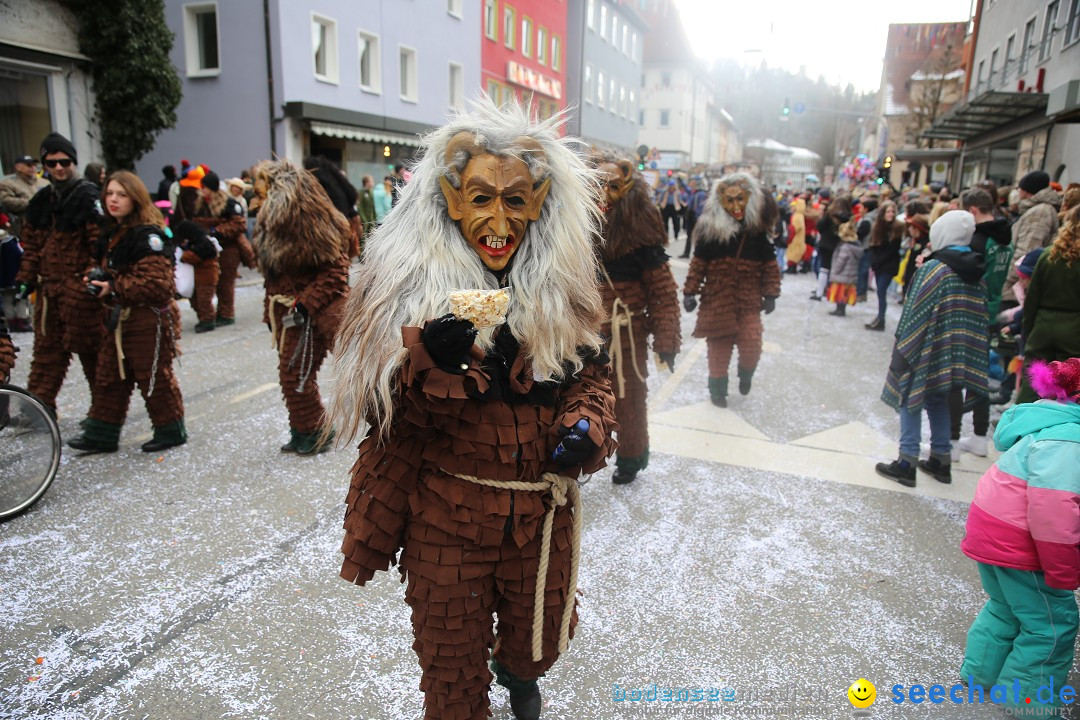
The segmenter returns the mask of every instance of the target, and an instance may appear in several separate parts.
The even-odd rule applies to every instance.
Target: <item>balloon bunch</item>
[[[877,168],[876,163],[865,154],[859,154],[850,160],[841,171],[843,176],[854,182],[859,183],[876,179],[877,175]]]

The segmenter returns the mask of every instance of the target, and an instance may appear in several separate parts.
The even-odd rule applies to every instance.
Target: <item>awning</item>
[[[1047,107],[1048,97],[1047,93],[1027,93],[992,91],[987,91],[975,97],[966,103],[956,106],[942,116],[927,130],[921,134],[926,138],[968,140],[1005,125],[1032,113],[1044,111]]]
[[[951,160],[960,155],[961,150],[957,148],[908,148],[904,149],[898,149],[893,152],[894,159],[901,161],[908,161],[931,162],[941,160]]]
[[[337,124],[318,121],[311,121],[309,125],[312,133],[318,135],[379,144],[387,144],[404,145],[417,147],[421,144],[418,136],[376,129]]]

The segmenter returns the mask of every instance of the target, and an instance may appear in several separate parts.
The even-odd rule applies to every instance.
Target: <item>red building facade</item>
[[[534,113],[541,118],[549,117],[567,107],[566,69],[567,0],[482,0],[481,26],[482,40],[481,61],[482,87],[497,104],[516,98],[520,102],[530,104]]]

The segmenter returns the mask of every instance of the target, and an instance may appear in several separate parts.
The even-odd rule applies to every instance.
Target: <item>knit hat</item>
[[[929,231],[930,246],[933,251],[937,251],[947,247],[964,246],[969,246],[975,229],[975,223],[974,218],[969,212],[961,210],[954,210],[943,213],[931,226]]]
[[[1032,171],[1022,177],[1018,184],[1021,189],[1031,194],[1035,194],[1049,186],[1050,182],[1050,177],[1046,172],[1040,171]]]
[[[1017,272],[1021,275],[1027,278],[1031,277],[1044,248],[1036,248],[1025,255],[1017,264]]]
[[[200,167],[196,166],[189,169],[180,180],[179,183],[181,187],[198,188],[202,187],[202,181],[205,173]]]
[[[213,192],[220,190],[221,184],[219,176],[212,171],[207,171],[201,180],[201,187],[205,188]]]
[[[76,149],[70,140],[59,134],[54,132],[45,137],[42,141],[39,153],[39,157],[44,160],[45,156],[52,153],[61,152],[65,153],[74,163],[78,162]]]
[[[1041,398],[1060,401],[1080,402],[1080,358],[1072,358],[1066,360],[1047,363],[1040,360],[1033,361],[1028,370],[1028,374],[1032,387]]]

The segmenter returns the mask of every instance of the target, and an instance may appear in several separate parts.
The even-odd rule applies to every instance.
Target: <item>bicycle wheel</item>
[[[0,385],[0,520],[11,518],[23,512],[41,498],[53,480],[59,467],[61,454],[61,440],[58,427],[50,411],[39,399],[22,389],[11,385]]]

